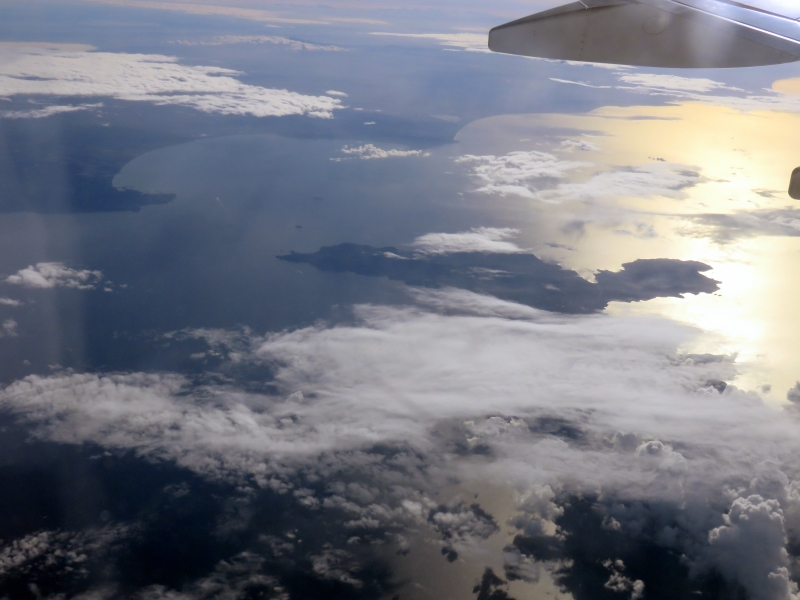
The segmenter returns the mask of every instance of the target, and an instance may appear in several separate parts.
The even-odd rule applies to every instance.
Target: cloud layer
[[[682,354],[678,349],[695,335],[688,327],[660,319],[557,315],[462,291],[417,291],[417,307],[358,306],[353,324],[313,327],[267,335],[209,330],[175,333],[170,339],[199,339],[222,358],[221,370],[266,365],[274,375],[274,393],[249,392],[229,381],[197,383],[177,374],[78,374],[32,375],[9,386],[0,395],[0,407],[28,426],[36,439],[79,445],[89,443],[159,461],[172,461],[210,480],[235,482],[287,495],[323,520],[327,514],[359,535],[394,536],[416,523],[436,531],[446,556],[469,553],[496,534],[500,525],[482,507],[457,501],[442,507],[431,499],[432,492],[451,480],[512,487],[517,493],[515,517],[507,524],[519,533],[515,544],[505,550],[508,577],[535,579],[537,567],[548,569],[568,589],[588,573],[579,559],[584,541],[599,557],[585,567],[599,574],[596,585],[635,596],[657,581],[619,543],[630,539],[655,551],[683,555],[686,581],[701,581],[712,572],[759,600],[790,600],[797,591],[791,579],[787,541],[800,535],[800,477],[793,458],[800,449],[793,413],[765,407],[757,397],[728,386],[737,373],[731,357]],[[317,576],[359,589],[358,562],[344,545],[320,551],[312,561]],[[591,521],[598,524],[594,537],[579,529]]]
[[[41,95],[72,97],[100,96],[132,101],[142,101],[162,105],[180,105],[211,113],[255,116],[259,117],[297,115],[332,118],[332,111],[342,107],[339,100],[324,96],[309,96],[288,91],[245,84],[234,78],[239,72],[219,67],[179,65],[175,57],[149,54],[126,54],[55,49],[38,46],[14,46],[1,49],[7,57],[0,66],[0,88],[2,96]]]

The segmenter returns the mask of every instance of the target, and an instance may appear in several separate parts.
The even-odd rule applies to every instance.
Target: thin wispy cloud
[[[591,83],[560,78],[549,78],[555,82],[597,89],[613,89],[631,93],[725,106],[743,111],[772,110],[790,112],[800,112],[800,96],[790,91],[778,90],[759,90],[763,93],[755,93],[711,79],[639,72],[633,73],[619,68],[613,74],[619,82],[615,85],[596,85]]]
[[[583,82],[574,81],[561,78],[555,78],[551,77],[550,80],[559,83],[567,84],[596,89],[611,89],[612,86],[604,85],[599,86],[590,84]]]
[[[750,211],[740,211],[729,213],[686,215],[685,218],[693,224],[688,233],[705,237],[709,237],[720,243],[725,243],[744,238],[763,236],[777,236],[796,237],[800,236],[800,210],[790,207],[782,209],[762,209]]]
[[[53,105],[38,109],[4,111],[0,111],[0,118],[15,119],[33,119],[46,118],[57,114],[89,110],[102,107],[103,103],[95,103],[91,104],[69,105]]]
[[[422,254],[444,254],[462,252],[518,253],[528,252],[511,240],[519,234],[519,230],[508,228],[499,228],[481,227],[458,233],[431,233],[419,237],[410,244],[415,251]]]
[[[449,49],[457,49],[472,52],[482,52],[489,53],[488,44],[488,34],[473,33],[405,33],[373,32],[369,35],[379,36],[398,37],[403,38],[425,40],[432,40]]]
[[[739,88],[731,87],[719,82],[705,78],[696,78],[671,75],[646,73],[619,73],[618,80],[623,83],[630,85],[634,89],[667,90],[679,92],[696,92],[701,93],[719,90],[743,91]]]
[[[190,46],[215,46],[239,44],[267,44],[279,46],[287,48],[291,50],[300,51],[304,50],[315,52],[319,51],[330,52],[338,52],[347,51],[347,49],[333,45],[322,45],[304,42],[278,36],[249,35],[251,36],[232,35],[226,36],[220,36],[204,41],[180,40],[174,43],[181,45]]]
[[[285,13],[253,8],[240,7],[188,0],[176,2],[159,0],[88,0],[95,3],[134,8],[171,11],[206,16],[220,16],[243,19],[251,21],[284,25],[327,25],[341,23],[372,25],[386,24],[383,20],[360,17],[340,17],[308,18],[296,17]],[[281,5],[284,10],[287,5]]]

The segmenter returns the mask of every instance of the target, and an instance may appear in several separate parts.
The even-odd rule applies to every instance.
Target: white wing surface
[[[581,0],[497,27],[490,32],[489,46],[492,51],[543,58],[656,67],[693,68],[740,67],[785,63],[800,60],[800,0]]]

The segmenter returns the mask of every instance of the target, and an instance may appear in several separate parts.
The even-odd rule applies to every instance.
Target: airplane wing
[[[800,60],[800,0],[580,0],[496,27],[489,34],[489,48],[497,52],[552,59],[655,67],[688,68],[741,67],[786,63]]]

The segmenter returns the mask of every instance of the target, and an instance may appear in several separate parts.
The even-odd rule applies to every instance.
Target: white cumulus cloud
[[[11,284],[32,288],[48,288],[63,287],[87,290],[96,288],[103,281],[103,275],[101,271],[93,270],[77,270],[70,268],[59,262],[42,262],[20,270],[16,274],[8,276],[5,281]]]
[[[397,157],[402,157],[419,156],[426,157],[430,156],[430,152],[424,152],[420,150],[410,150],[406,151],[394,149],[387,150],[377,147],[372,144],[368,144],[356,147],[343,146],[341,152],[348,155],[355,155],[365,160],[376,159],[381,159]]]
[[[753,600],[795,600],[799,597],[797,584],[790,579],[789,571],[790,561],[786,548],[787,538],[784,515],[779,501],[773,499],[767,500],[756,494],[745,498],[741,497],[734,500],[728,514],[724,516],[725,524],[712,530],[709,534],[710,552],[715,558],[715,563],[728,577],[741,583],[750,593]]]

